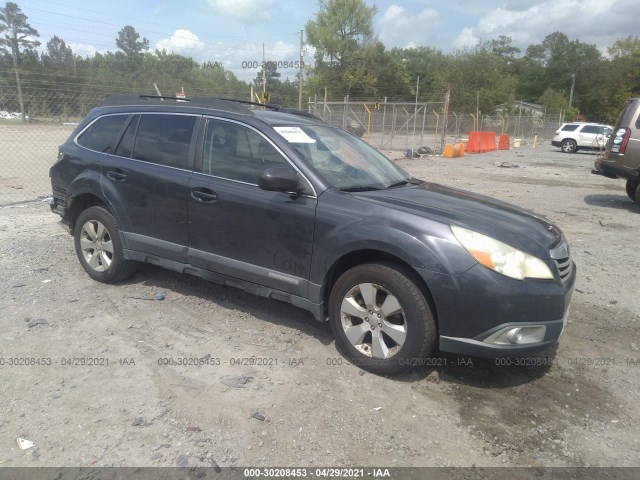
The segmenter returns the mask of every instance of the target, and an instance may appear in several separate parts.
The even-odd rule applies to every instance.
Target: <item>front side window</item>
[[[133,158],[162,165],[180,168],[188,168],[190,146],[196,120],[196,116],[161,114],[146,114],[140,116],[133,152]]]
[[[255,131],[242,125],[230,122],[213,119],[208,119],[204,142],[203,161],[203,173],[229,179],[258,185],[258,179],[264,170],[273,167],[288,167],[293,168],[274,146],[264,137]]]
[[[127,113],[122,115],[109,115],[101,117],[91,124],[78,138],[77,143],[86,148],[100,152],[107,153],[113,153],[114,144],[118,141],[128,117]]]

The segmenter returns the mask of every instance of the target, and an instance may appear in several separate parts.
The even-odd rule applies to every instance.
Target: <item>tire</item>
[[[75,224],[74,235],[76,253],[82,266],[89,276],[97,281],[105,283],[115,283],[131,276],[137,269],[137,262],[125,260],[116,220],[104,207],[94,206],[83,211],[79,216]]]
[[[577,144],[574,140],[568,139],[566,139],[562,141],[561,146],[561,150],[565,153],[575,153],[577,150]]]
[[[638,182],[636,182],[630,179],[628,179],[626,183],[626,192],[630,199],[634,201],[638,198],[638,195],[637,190],[639,186]]]
[[[640,185],[637,186],[635,193],[635,201],[640,207]]]
[[[344,356],[356,366],[375,374],[395,374],[408,370],[413,366],[423,364],[422,360],[433,351],[436,341],[436,329],[432,309],[416,282],[411,272],[392,264],[366,263],[348,270],[336,281],[332,289],[329,302],[329,320],[336,339],[336,345]]]

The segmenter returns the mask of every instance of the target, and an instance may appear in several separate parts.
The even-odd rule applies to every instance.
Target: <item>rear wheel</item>
[[[575,153],[577,150],[577,143],[573,140],[569,139],[565,139],[564,141],[563,139],[561,146],[561,150],[565,153]]]
[[[417,285],[411,272],[394,265],[369,263],[352,268],[343,274],[334,285],[330,297],[330,321],[337,345],[345,357],[355,365],[373,373],[392,374],[407,370],[416,365],[434,349],[436,338],[436,329],[432,311],[423,293]]]
[[[137,268],[137,263],[125,259],[118,231],[117,222],[111,213],[101,206],[94,206],[83,211],[79,216],[75,225],[74,235],[76,252],[82,266],[89,276],[95,280],[105,283],[113,283],[124,279],[132,275]]]
[[[626,192],[630,199],[635,201],[638,198],[637,194],[637,190],[639,185],[638,182],[628,179],[626,183]]]

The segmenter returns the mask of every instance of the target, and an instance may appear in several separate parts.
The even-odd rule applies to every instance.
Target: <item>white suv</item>
[[[559,147],[564,153],[575,153],[578,149],[591,150],[603,150],[608,139],[612,132],[613,128],[608,125],[593,123],[571,122],[573,123],[564,123],[555,133],[555,135],[551,142],[552,146]]]

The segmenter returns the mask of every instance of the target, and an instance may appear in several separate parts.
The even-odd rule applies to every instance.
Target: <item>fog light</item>
[[[505,336],[505,340],[512,344],[520,344],[523,337],[521,328],[515,328],[506,332]]]
[[[510,326],[504,328],[484,339],[484,343],[499,345],[517,345],[538,343],[543,341],[546,331],[546,326],[542,325],[536,326],[528,326],[516,327]]]

